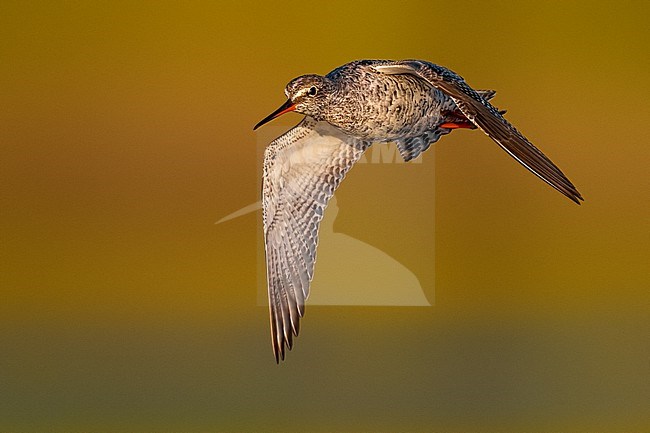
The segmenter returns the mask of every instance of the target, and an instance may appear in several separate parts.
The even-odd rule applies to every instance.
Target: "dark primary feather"
[[[583,198],[576,188],[560,169],[506,120],[498,110],[476,91],[466,84],[462,77],[447,69],[431,63],[415,60],[409,60],[376,67],[379,72],[390,74],[407,74],[419,77],[450,96],[464,115],[473,123],[481,129],[507,152],[530,171],[573,201],[578,204]]]

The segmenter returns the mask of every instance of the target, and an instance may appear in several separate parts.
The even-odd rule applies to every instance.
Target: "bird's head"
[[[292,111],[319,119],[327,96],[330,92],[331,82],[325,77],[317,75],[303,75],[292,80],[285,88],[285,94],[288,99],[282,106],[258,123],[254,128],[255,129],[283,114]]]

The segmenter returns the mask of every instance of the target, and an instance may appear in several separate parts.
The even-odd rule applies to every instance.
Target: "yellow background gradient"
[[[649,179],[650,9],[647,2],[159,2],[1,2],[0,9],[0,432],[27,432],[400,431],[631,432],[650,431],[650,376]],[[272,362],[266,309],[257,305],[257,220],[253,214],[216,226],[215,220],[258,199],[260,140],[251,127],[283,102],[283,86],[297,74],[322,73],[356,58],[421,58],[453,68],[475,87],[498,89],[495,105],[509,110],[507,117],[566,172],[587,200],[578,208],[519,166],[480,132],[457,131],[434,145],[435,169],[384,167],[382,185],[370,184],[353,170],[337,195],[340,209],[335,229],[383,250],[417,274],[433,308],[309,307],[297,346],[282,366]],[[435,219],[421,197],[435,186]],[[289,128],[301,117],[290,113],[274,123]],[[419,233],[430,218],[432,232]]]

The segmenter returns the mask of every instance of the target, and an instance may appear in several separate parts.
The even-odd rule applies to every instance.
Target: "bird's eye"
[[[317,91],[316,87],[311,87],[308,91],[308,95],[311,96],[312,96],[316,95]]]

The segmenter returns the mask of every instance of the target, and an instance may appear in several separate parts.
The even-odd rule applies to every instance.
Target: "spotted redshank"
[[[348,171],[373,142],[395,142],[403,160],[408,161],[417,157],[442,136],[458,128],[480,129],[516,160],[538,177],[579,205],[583,198],[562,171],[504,118],[502,113],[489,102],[495,91],[474,90],[459,75],[444,67],[420,60],[391,61],[387,60],[361,60],[346,64],[325,75],[303,75],[289,82],[285,90],[288,99],[282,106],[258,123],[254,129],[285,113],[293,111],[306,115],[300,123],[269,144],[265,151],[262,199],[272,346],[276,361],[285,357],[285,348],[292,349],[293,336],[297,336],[314,269],[319,224],[329,200]]]

